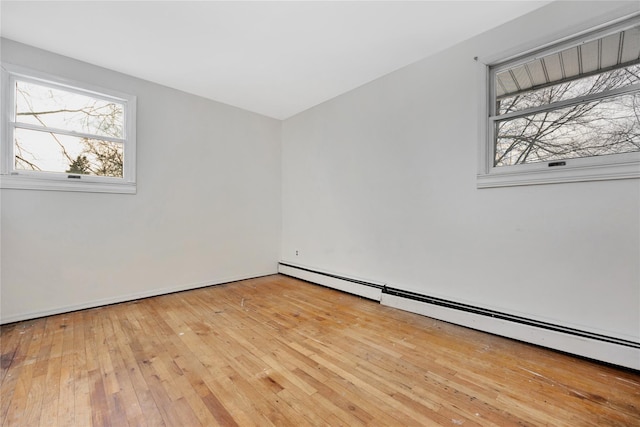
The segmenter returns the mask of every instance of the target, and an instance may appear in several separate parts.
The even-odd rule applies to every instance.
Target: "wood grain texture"
[[[640,373],[597,363],[390,308],[368,300],[279,275],[265,277],[1,326],[1,365],[0,424],[4,426],[306,426],[373,425],[386,426],[640,426]]]

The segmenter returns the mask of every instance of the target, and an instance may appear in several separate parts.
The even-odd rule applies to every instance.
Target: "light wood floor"
[[[527,425],[572,426],[640,426],[640,374],[603,365],[389,308],[374,302],[282,276],[267,277],[7,325],[1,328],[2,369],[1,373],[0,424],[22,426],[121,426],[132,425],[165,426],[338,425],[423,426]]]

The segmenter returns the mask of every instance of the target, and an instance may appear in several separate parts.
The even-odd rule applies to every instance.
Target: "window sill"
[[[41,179],[29,177],[9,176],[0,176],[0,189],[7,189],[34,190],[79,192],[102,193],[136,194],[136,184],[120,182],[116,183],[110,182],[88,181],[78,182],[71,182],[60,180]]]
[[[497,169],[485,174],[478,174],[477,179],[477,189],[487,188],[534,185],[561,183],[627,179],[640,178],[640,162],[634,160],[633,162],[604,165],[592,165],[550,170],[544,169],[521,171],[501,171]]]

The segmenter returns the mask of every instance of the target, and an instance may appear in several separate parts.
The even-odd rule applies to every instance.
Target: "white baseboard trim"
[[[278,269],[279,273],[297,278],[359,296],[380,302],[382,291],[382,285],[375,285],[352,279],[340,277],[332,273],[308,270],[307,268],[289,263],[281,262]]]
[[[381,304],[478,330],[577,355],[633,369],[640,370],[640,348],[556,331],[477,314],[393,295],[382,293]]]
[[[195,289],[238,281],[251,279],[276,274],[275,270],[270,272],[230,277],[209,281],[169,287],[160,288],[147,291],[134,293],[96,300],[90,301],[83,303],[58,307],[45,310],[28,312],[16,314],[0,318],[0,324],[4,324],[54,315],[103,306],[157,296],[178,292]]]

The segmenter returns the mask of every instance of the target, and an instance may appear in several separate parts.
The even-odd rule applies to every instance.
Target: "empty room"
[[[1,1],[0,6],[1,110],[0,153],[0,426],[640,426],[640,3],[632,1]]]

